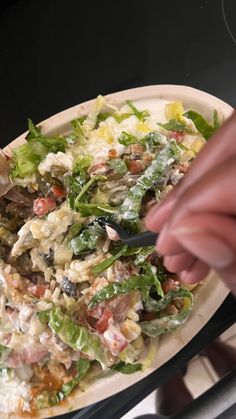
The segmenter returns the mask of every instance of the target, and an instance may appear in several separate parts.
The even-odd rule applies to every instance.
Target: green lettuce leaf
[[[134,114],[132,113],[122,113],[124,114],[117,113],[113,113],[112,116],[116,121],[118,123],[120,123],[127,119]]]
[[[108,161],[108,163],[109,167],[116,173],[121,174],[125,174],[128,170],[128,169],[124,161],[120,159],[112,159]]]
[[[90,367],[90,361],[80,358],[76,363],[77,374],[74,379],[73,378],[70,382],[63,384],[62,389],[58,392],[57,396],[60,401],[64,400],[77,386],[81,380],[85,376],[88,371]]]
[[[135,265],[140,265],[144,263],[148,257],[150,255],[155,251],[155,247],[154,246],[150,246],[148,247],[142,248],[140,252],[138,254],[135,260]]]
[[[73,175],[77,175],[82,174],[85,179],[86,176],[88,167],[90,166],[93,160],[93,157],[89,155],[79,155],[76,159],[74,164],[73,171]]]
[[[100,112],[97,117],[96,127],[97,126],[101,123],[99,122],[101,122],[105,121],[108,117],[112,116],[115,114],[112,112]]]
[[[24,178],[25,177],[31,176],[37,172],[38,165],[45,157],[49,152],[58,153],[56,152],[60,151],[64,152],[67,144],[66,138],[62,137],[50,137],[46,136],[41,133],[41,129],[33,124],[33,123],[29,118],[28,123],[29,132],[26,137],[27,143],[15,148],[13,151],[13,156],[12,160],[14,165],[11,171],[11,178],[18,177]]]
[[[100,238],[104,235],[104,231],[102,227],[96,222],[92,224],[87,226],[78,236],[74,238],[69,242],[69,246],[72,250],[75,255],[77,255],[85,253],[90,250],[96,249],[97,243],[99,239]]]
[[[92,268],[92,271],[95,276],[99,274],[110,267],[120,256],[123,256],[128,247],[129,246],[122,246],[117,252],[116,254],[106,259],[100,263],[96,266]]]
[[[118,139],[118,140],[120,144],[127,146],[131,144],[135,144],[139,142],[139,141],[136,137],[131,134],[128,133],[124,131],[123,130]]]
[[[153,278],[153,284],[155,287],[156,291],[159,296],[163,298],[164,297],[164,293],[162,288],[161,283],[157,275],[157,269],[151,264],[147,263],[143,263],[145,264],[141,265],[143,270],[145,271],[145,275],[147,275],[152,278]]]
[[[56,153],[60,151],[64,152],[67,145],[67,142],[65,138],[61,136],[49,137],[41,133],[41,129],[40,128],[35,126],[31,119],[28,119],[28,127],[29,131],[26,137],[27,142],[38,142],[42,144],[43,146],[47,148],[48,152]]]
[[[177,315],[159,315],[156,319],[149,321],[144,321],[139,323],[144,334],[145,334],[151,337],[156,337],[162,334],[167,333],[175,329],[184,323],[187,319],[191,311],[193,303],[193,297],[191,293],[186,288],[182,287],[177,291],[173,291],[169,293],[162,299],[158,301],[154,300],[149,297],[144,302],[145,308],[149,311],[154,311],[158,313],[162,310],[164,310],[171,301],[179,298],[183,299],[183,305],[180,311]]]
[[[141,275],[137,276],[132,276],[128,279],[121,282],[112,283],[108,285],[96,293],[89,303],[88,308],[92,308],[99,303],[105,300],[110,299],[118,295],[122,294],[126,294],[135,289],[143,290],[144,288],[149,290],[148,286],[149,287],[153,285],[156,285],[156,278],[152,275]]]
[[[127,100],[126,102],[127,104],[130,108],[133,113],[137,118],[139,120],[143,123],[150,114],[147,110],[141,111],[138,110],[135,106],[131,100]]]
[[[91,360],[96,360],[103,364],[104,362],[104,355],[103,350],[100,339],[99,340],[98,336],[89,331],[88,327],[81,326],[76,323],[67,315],[63,313],[61,309],[57,307],[50,310],[49,316],[49,320],[48,324],[52,330],[54,330],[58,337],[75,351],[80,351],[87,355]]]
[[[126,363],[122,361],[121,362],[113,366],[112,369],[116,371],[120,372],[124,374],[131,374],[138,371],[142,370],[142,364],[140,363],[133,364],[129,363]]]
[[[37,170],[39,164],[44,158],[48,152],[47,148],[39,142],[35,142],[31,143],[25,143],[20,146],[13,149],[13,159],[14,167],[11,172],[11,178],[18,177],[22,178],[32,176]]]
[[[171,119],[166,123],[158,123],[158,125],[166,129],[167,130],[180,132],[185,131],[187,131],[185,124],[175,119]]]
[[[133,232],[138,231],[139,215],[140,211],[143,197],[157,179],[163,175],[166,169],[169,165],[170,158],[177,160],[179,157],[179,148],[174,140],[171,140],[159,153],[142,175],[138,179],[135,185],[131,187],[125,199],[120,208],[120,214],[122,218],[122,222],[127,229]]]
[[[217,113],[215,110],[213,118],[214,120],[214,126],[210,125],[206,119],[200,114],[195,111],[191,110],[190,110],[186,112],[185,111],[184,116],[193,121],[194,124],[196,128],[203,136],[206,140],[210,138],[216,131],[219,127],[219,123]]]
[[[76,237],[81,231],[83,227],[84,226],[80,223],[75,223],[69,227],[68,231],[64,240],[64,243],[68,245],[72,239]]]
[[[109,206],[111,205],[105,204],[100,205],[98,204],[92,204],[80,202],[77,202],[76,204],[76,208],[77,212],[79,212],[82,217],[85,217],[93,215],[98,216],[106,215],[109,214],[113,214],[117,213],[118,210],[116,208]]]

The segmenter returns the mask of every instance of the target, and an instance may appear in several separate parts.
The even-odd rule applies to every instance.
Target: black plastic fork
[[[143,247],[154,246],[156,243],[158,235],[158,233],[155,233],[148,231],[132,235],[127,233],[123,228],[122,226],[111,220],[105,217],[99,217],[97,220],[99,224],[103,226],[107,225],[114,229],[118,234],[122,242],[130,247]]]

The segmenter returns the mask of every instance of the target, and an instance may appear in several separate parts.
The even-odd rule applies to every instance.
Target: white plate
[[[157,355],[152,367],[144,372],[137,372],[131,375],[123,375],[119,373],[98,380],[92,384],[83,393],[79,389],[66,401],[58,406],[40,411],[38,417],[44,418],[63,414],[73,410],[78,409],[99,401],[116,393],[128,387],[142,379],[146,376],[165,363],[182,349],[200,330],[209,320],[223,302],[229,291],[221,280],[212,272],[200,287],[198,287],[195,293],[195,303],[191,314],[186,324],[181,327],[175,332],[164,336],[160,339],[160,343]],[[206,93],[186,86],[166,85],[157,85],[132,89],[107,95],[106,99],[121,106],[128,99],[144,104],[147,108],[159,103],[164,100],[171,101],[181,100],[186,108],[191,108],[202,113],[205,117],[210,119],[212,116],[212,111],[215,109],[221,113],[225,120],[233,113],[233,108],[219,99]],[[85,113],[89,110],[92,101],[88,101],[59,113],[44,121],[40,124],[45,132],[49,134],[56,133],[64,134],[70,130],[70,121]],[[11,149],[24,142],[25,134],[23,134],[4,149],[9,153]],[[18,418],[20,417],[12,414],[11,418]]]

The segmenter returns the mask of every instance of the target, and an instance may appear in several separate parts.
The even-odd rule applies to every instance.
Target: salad
[[[30,120],[25,143],[13,149],[11,156],[0,152],[0,413],[35,414],[39,410],[61,403],[85,380],[108,372],[130,374],[150,366],[155,355],[158,337],[174,330],[186,321],[193,305],[193,296],[190,289],[182,286],[177,276],[167,271],[154,247],[130,248],[123,244],[115,231],[99,222],[101,216],[114,220],[131,233],[145,230],[144,217],[153,204],[163,199],[183,177],[191,163],[208,139],[219,128],[219,118],[216,110],[210,122],[193,109],[185,109],[180,101],[162,104],[162,123],[153,105],[150,109],[128,100],[120,108],[98,95],[88,114],[71,121],[71,132],[66,135],[48,135]]]

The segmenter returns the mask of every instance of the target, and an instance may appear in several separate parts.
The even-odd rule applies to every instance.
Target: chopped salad
[[[145,231],[144,218],[151,206],[163,199],[183,177],[191,163],[208,139],[219,126],[218,114],[214,110],[213,121],[209,122],[195,110],[185,109],[180,101],[162,104],[164,120],[159,120],[155,112],[129,100],[119,108],[99,95],[88,114],[71,121],[71,132],[66,135],[48,135],[30,120],[25,143],[13,149],[11,156],[0,152],[0,413],[31,413],[58,404],[69,397],[85,378],[110,371],[130,374],[150,366],[155,354],[156,338],[174,330],[186,321],[193,305],[193,296],[190,290],[182,285],[177,276],[167,271],[154,247],[131,248],[123,244],[114,230],[101,224],[98,217],[106,217],[120,223],[129,233]]]

